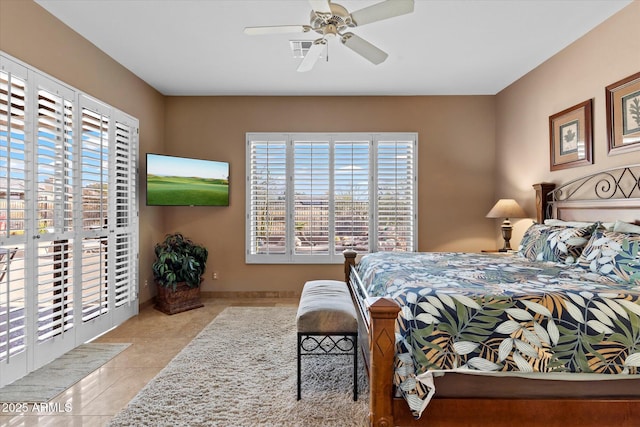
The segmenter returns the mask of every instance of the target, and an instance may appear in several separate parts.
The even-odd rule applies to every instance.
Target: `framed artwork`
[[[640,149],[640,72],[605,87],[606,99],[608,151],[609,155],[622,153]]]
[[[592,100],[590,99],[560,112],[549,117],[550,139],[550,169],[551,171],[584,165],[592,164]]]

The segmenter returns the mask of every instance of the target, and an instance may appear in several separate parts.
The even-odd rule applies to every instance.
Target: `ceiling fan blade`
[[[342,43],[349,48],[374,64],[377,65],[385,61],[388,56],[388,54],[360,37],[352,33],[345,33],[341,39]]]
[[[245,34],[250,35],[279,34],[284,33],[302,33],[310,31],[311,27],[307,25],[284,25],[282,26],[269,26],[249,27],[245,27],[244,32]]]
[[[323,13],[330,14],[332,13],[330,6],[330,1],[328,0],[309,0],[309,3],[314,11],[319,13]]]
[[[325,47],[326,43],[323,39],[319,39],[314,42],[300,64],[297,70],[299,72],[305,72],[311,70],[321,55]]]
[[[414,0],[388,0],[369,6],[351,13],[351,17],[357,27],[374,22],[410,13],[414,11]]]

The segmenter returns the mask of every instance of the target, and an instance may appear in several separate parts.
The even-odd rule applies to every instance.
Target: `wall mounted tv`
[[[147,165],[147,174],[146,185],[148,206],[229,206],[229,163],[222,161],[206,160],[148,153],[146,157]]]

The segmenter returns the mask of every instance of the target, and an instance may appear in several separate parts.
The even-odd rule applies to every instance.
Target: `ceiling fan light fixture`
[[[331,24],[327,24],[323,29],[323,36],[325,39],[330,38],[336,37],[338,33],[338,29],[335,25]]]

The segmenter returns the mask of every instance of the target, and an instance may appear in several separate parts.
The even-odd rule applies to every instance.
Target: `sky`
[[[169,176],[192,177],[223,179],[228,179],[229,175],[229,163],[227,162],[178,157],[161,155],[148,153],[147,156],[147,175]]]

